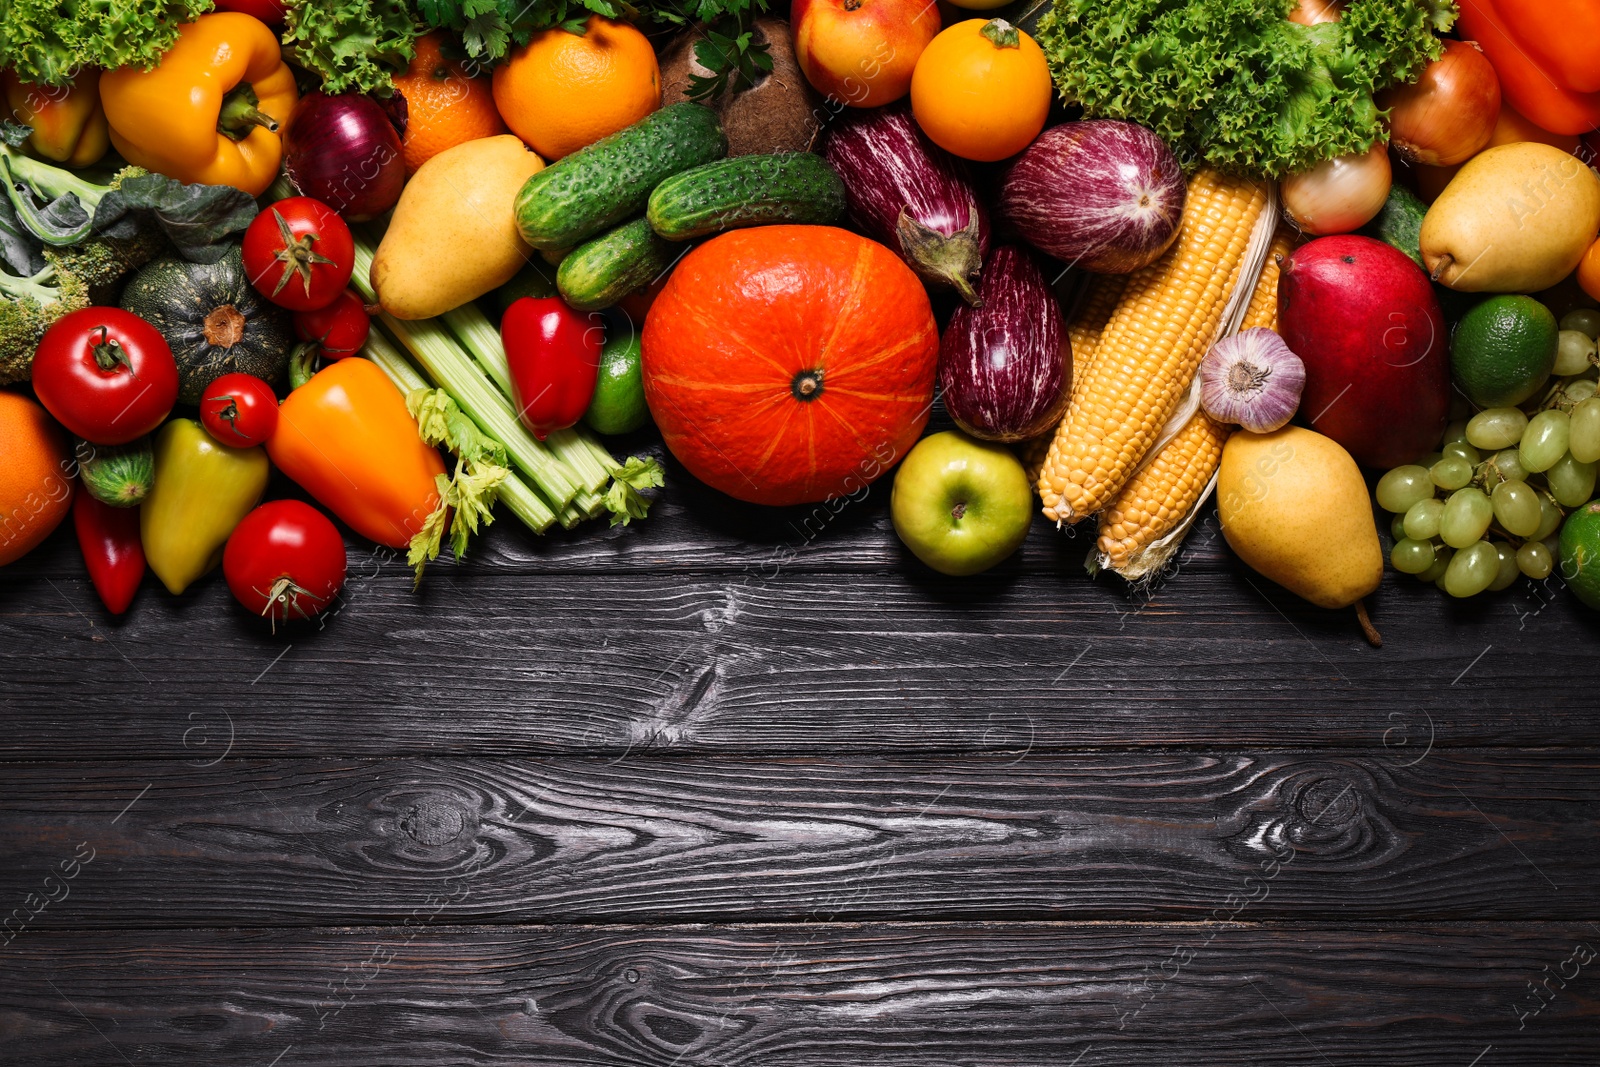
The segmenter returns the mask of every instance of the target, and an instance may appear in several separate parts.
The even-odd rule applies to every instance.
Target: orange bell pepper
[[[81,71],[73,82],[61,86],[35,85],[22,82],[14,72],[6,70],[3,75],[4,96],[12,120],[32,128],[33,132],[25,143],[28,150],[39,157],[75,168],[89,166],[99,161],[110,148],[108,123],[99,99],[100,71],[91,68]]]
[[[271,462],[358,533],[390,548],[406,548],[432,513],[444,506],[440,488],[446,468],[438,451],[423,442],[403,396],[382,370],[366,358],[350,357],[328,365],[281,402],[278,426],[265,445]]]
[[[278,174],[283,152],[280,126],[287,122],[298,100],[292,70],[283,62],[279,40],[265,24],[246,14],[226,12],[205,15],[180,28],[177,42],[155,67],[146,72],[132,67],[106,72],[100,79],[101,98],[109,121],[111,142],[130,163],[184,182],[235,186],[252,195],[262,195]]]
[[[1504,98],[1536,126],[1560,134],[1581,134],[1600,126],[1600,5],[1591,0],[1459,0],[1460,28],[1463,37],[1477,42],[1498,73]]]

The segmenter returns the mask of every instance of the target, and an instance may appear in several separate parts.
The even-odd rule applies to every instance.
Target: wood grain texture
[[[440,918],[461,922],[726,921],[864,918],[1223,919],[1243,899],[1248,919],[1593,918],[1600,870],[1600,755],[1435,752],[1409,768],[1380,755],[1304,753],[873,760],[539,760],[227,761],[209,768],[140,763],[6,765],[0,808],[0,900],[20,901],[81,841],[96,854],[62,901],[11,918],[32,928],[300,924],[399,921],[423,895],[463,887]]]
[[[1398,930],[1359,926],[1099,925],[1071,928],[1048,924],[447,929],[430,926],[420,897],[418,917],[408,927],[282,933],[37,934],[13,945],[0,976],[0,1045],[16,1067],[100,1067],[195,1064],[210,1067],[487,1064],[748,1067],[996,1065],[1167,1067],[1173,1064],[1434,1067],[1542,1067],[1600,1063],[1594,1028],[1598,962],[1577,963],[1600,938],[1590,925],[1418,925]],[[1552,980],[1537,1015],[1529,988],[1561,972],[1571,977]]]

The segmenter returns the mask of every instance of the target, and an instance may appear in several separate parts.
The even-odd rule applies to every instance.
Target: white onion
[[[1386,202],[1393,180],[1385,143],[1379,140],[1367,153],[1336,157],[1283,180],[1281,190],[1285,213],[1302,232],[1317,236],[1352,232],[1364,225],[1377,215]]]

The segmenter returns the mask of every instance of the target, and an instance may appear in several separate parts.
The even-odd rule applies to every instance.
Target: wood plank
[[[459,882],[471,891],[439,916],[457,922],[615,922],[848,918],[1210,919],[1232,893],[1250,897],[1249,919],[1591,918],[1600,871],[1600,754],[1435,751],[1411,767],[1382,754],[1123,755],[905,760],[555,759],[537,760],[226,761],[203,769],[164,762],[6,765],[0,807],[0,901],[22,902],[78,843],[96,856],[59,905],[14,910],[11,921],[34,927],[231,925],[400,921],[420,896]]]
[[[1500,597],[1460,604],[1394,575],[1372,604],[1388,645],[1369,649],[1345,614],[1320,611],[1241,571],[1184,572],[1146,601],[1073,574],[1027,579],[1006,571],[965,581],[932,580],[924,573],[696,577],[674,574],[455,577],[445,570],[414,593],[405,574],[357,575],[327,626],[271,635],[213,582],[181,598],[146,596],[126,622],[106,623],[87,580],[54,579],[10,568],[0,572],[0,701],[8,710],[0,757],[183,758],[191,708],[233,711],[236,755],[365,755],[638,750],[798,753],[847,750],[1184,745],[1377,747],[1404,736],[1445,745],[1600,745],[1600,723],[1581,650],[1600,632],[1600,615],[1571,607],[1564,592],[1544,610]]]
[[[0,1045],[29,1067],[204,1064],[208,1067],[489,1064],[765,1067],[958,1065],[1079,1067],[1262,1064],[1296,1067],[1381,1063],[1391,1067],[1537,1067],[1599,1063],[1594,925],[1258,927],[1227,925],[850,925],[449,929],[429,925],[431,899],[418,895],[416,916],[407,927],[299,932],[39,933],[15,941],[0,979]]]

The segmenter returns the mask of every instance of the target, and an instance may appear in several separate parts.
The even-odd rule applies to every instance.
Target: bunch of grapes
[[[1387,472],[1377,483],[1377,504],[1393,516],[1390,561],[1396,570],[1436,584],[1451,596],[1463,598],[1506,588],[1521,575],[1543,580],[1553,569],[1558,536],[1565,514],[1593,498],[1600,452],[1600,396],[1596,396],[1596,338],[1600,336],[1600,312],[1583,308],[1562,317],[1558,354],[1551,385],[1521,407],[1489,408],[1450,423],[1438,452]]]

